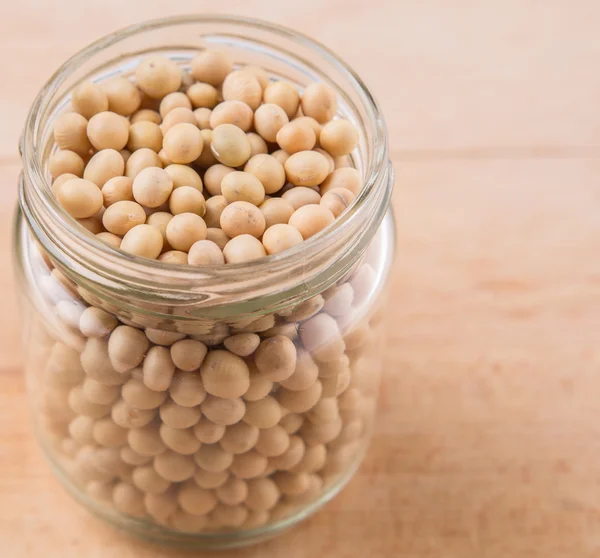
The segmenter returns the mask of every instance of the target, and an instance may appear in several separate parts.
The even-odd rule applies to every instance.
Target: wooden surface
[[[600,556],[600,42],[600,3],[595,0],[380,0],[220,1],[218,11],[257,16],[298,28],[335,49],[363,76],[383,105],[389,126],[397,180],[394,204],[398,221],[399,247],[393,286],[393,316],[377,430],[368,459],[346,490],[315,517],[278,539],[245,551],[225,552],[220,556],[295,558],[309,556],[439,558],[589,558]],[[22,0],[0,6],[1,85],[0,189],[0,296],[3,310],[0,353],[0,556],[10,558],[48,556],[64,558],[174,558],[184,554],[139,543],[96,521],[66,495],[53,478],[33,440],[24,387],[9,256],[11,219],[19,167],[16,143],[30,102],[53,68],[92,39],[136,20],[197,10],[203,3],[181,0],[166,7],[165,1],[45,2]]]

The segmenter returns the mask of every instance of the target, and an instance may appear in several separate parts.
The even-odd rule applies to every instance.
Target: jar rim
[[[289,28],[257,19],[225,15],[183,15],[157,19],[129,26],[98,39],[74,55],[59,67],[42,88],[33,103],[27,118],[20,145],[24,171],[23,180],[32,184],[36,195],[44,205],[53,223],[64,227],[72,241],[88,250],[90,257],[100,258],[105,269],[118,269],[121,274],[145,277],[144,281],[160,280],[163,289],[165,275],[177,282],[192,282],[210,291],[211,285],[243,275],[249,279],[282,272],[294,262],[311,260],[315,254],[323,253],[331,243],[333,235],[355,230],[365,205],[376,196],[381,200],[375,207],[383,205],[386,210],[391,191],[391,167],[388,160],[387,134],[384,120],[379,105],[363,81],[344,61],[328,48],[317,41]],[[52,99],[60,84],[84,62],[103,49],[143,32],[162,28],[195,23],[209,24],[238,25],[243,28],[250,27],[300,44],[335,68],[351,86],[366,110],[373,143],[376,147],[365,168],[364,184],[351,206],[331,224],[314,236],[285,251],[247,262],[223,265],[192,266],[140,258],[114,248],[96,238],[82,226],[74,226],[75,220],[67,214],[53,195],[44,170],[43,150],[39,148],[41,132],[39,124],[41,110]],[[21,203],[25,214],[30,222],[32,216],[22,186]],[[379,222],[386,211],[380,211]]]

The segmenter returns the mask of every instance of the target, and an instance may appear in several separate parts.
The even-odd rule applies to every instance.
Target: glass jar
[[[29,114],[20,144],[23,166],[14,234],[17,274],[23,300],[27,381],[37,434],[51,465],[67,489],[90,510],[117,526],[144,538],[194,547],[236,547],[267,538],[313,513],[343,487],[359,466],[372,432],[385,335],[384,293],[393,256],[394,226],[389,204],[393,181],[384,122],[376,102],[358,77],[330,51],[306,37],[274,25],[243,19],[211,16],[170,18],[131,27],[97,41],[66,62],[42,89]],[[100,81],[119,74],[129,77],[142,57],[152,51],[172,57],[185,72],[193,53],[206,46],[228,52],[238,65],[255,64],[264,67],[272,77],[285,78],[302,87],[313,81],[326,81],[340,96],[340,112],[358,126],[362,138],[350,161],[364,176],[364,187],[348,210],[323,232],[282,253],[243,264],[195,268],[133,257],[101,242],[63,211],[52,195],[47,161],[53,150],[52,130],[55,117],[68,106],[70,91],[85,79]],[[250,375],[248,390],[233,400],[206,395],[199,366],[221,358],[232,359]],[[178,368],[174,370],[173,353],[179,351]]]

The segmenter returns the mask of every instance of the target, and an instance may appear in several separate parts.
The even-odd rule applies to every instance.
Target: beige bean
[[[133,516],[140,516],[144,515],[145,511],[143,500],[144,495],[140,490],[129,484],[121,482],[116,484],[113,489],[113,502],[116,509],[122,513]]]
[[[290,441],[289,435],[283,427],[279,425],[276,425],[270,428],[260,430],[259,436],[255,446],[257,452],[266,457],[275,457],[281,455],[289,448]]]
[[[207,352],[206,346],[202,342],[190,339],[184,339],[175,343],[171,349],[171,357],[177,368],[188,372],[198,369],[206,356]]]
[[[118,201],[108,207],[103,214],[102,221],[105,228],[110,232],[116,235],[123,236],[136,226],[144,224],[146,220],[146,215],[143,207],[134,201]]]
[[[280,382],[290,377],[294,372],[296,365],[296,349],[294,343],[288,338],[284,336],[275,336],[263,340],[256,351],[254,358],[258,370],[267,378],[275,382]]]
[[[187,88],[186,95],[194,108],[206,108],[210,109],[214,108],[217,103],[218,93],[215,87],[207,83],[196,83]]]
[[[323,196],[332,190],[342,188],[350,191],[356,197],[362,187],[362,180],[359,171],[354,168],[348,167],[334,170],[324,181],[320,188],[321,195]]]
[[[88,119],[98,112],[103,112],[109,110],[109,100],[107,95],[101,86],[89,81],[83,83],[74,89],[72,94],[71,101],[72,106],[75,112],[81,114],[84,118]]]
[[[123,461],[124,462],[130,465],[139,466],[144,465],[152,461],[152,456],[145,456],[141,455],[136,452],[129,446],[124,446],[120,451],[120,456]]]
[[[244,171],[256,177],[261,183],[266,194],[272,194],[279,191],[284,185],[286,176],[283,166],[276,158],[271,155],[263,154],[258,154],[249,159],[244,168]]]
[[[287,160],[290,156],[290,154],[281,149],[274,151],[270,154],[283,166]]]
[[[111,333],[108,344],[108,352],[112,366],[119,372],[125,372],[135,367],[141,363],[148,348],[148,341],[143,332],[135,328],[128,326],[119,326]]]
[[[85,165],[84,160],[78,154],[73,151],[67,150],[61,150],[56,152],[51,156],[48,164],[50,172],[53,177],[57,177],[52,186],[52,191],[56,197],[62,184],[68,180],[75,178],[79,178],[83,176]]]
[[[70,390],[68,396],[68,403],[70,408],[74,413],[97,419],[107,415],[110,411],[110,407],[107,405],[103,405],[91,402],[85,396],[83,392],[82,386],[76,386]]]
[[[297,465],[291,469],[291,472],[296,473],[315,473],[323,468],[327,459],[327,450],[324,444],[317,444],[306,448],[303,457]]]
[[[283,126],[277,133],[276,140],[280,147],[287,153],[291,155],[295,153],[312,150],[316,144],[317,137],[313,128],[307,121],[301,120],[294,120]]]
[[[118,236],[108,232],[102,232],[95,235],[102,241],[107,244],[116,249],[120,248],[121,238]]]
[[[217,196],[222,195],[221,186],[223,178],[228,174],[234,172],[235,169],[219,164],[217,164],[207,169],[204,179],[207,191],[213,196]]]
[[[291,412],[302,413],[309,411],[318,401],[321,396],[323,389],[321,382],[317,379],[310,387],[305,390],[299,391],[295,391],[284,389],[279,390],[277,394],[277,400],[281,405],[283,407]]]
[[[318,192],[311,188],[305,187],[293,187],[287,191],[282,195],[282,199],[288,201],[294,208],[296,210],[306,205],[313,204],[319,204],[321,200],[321,196]]]
[[[127,376],[116,371],[113,367],[109,358],[108,345],[108,340],[101,338],[89,338],[81,355],[81,364],[86,374],[92,378],[105,385],[123,385],[127,380]]]
[[[172,428],[163,423],[160,427],[160,434],[163,441],[169,449],[184,455],[191,455],[197,452],[201,445],[201,443],[197,438],[192,429],[178,429]]]
[[[289,122],[288,116],[280,106],[270,103],[265,103],[256,109],[254,116],[254,125],[257,132],[268,142],[275,142],[278,134],[282,127]]]
[[[207,237],[206,239],[211,241],[215,243],[223,251],[225,247],[230,240],[230,239],[220,228],[212,227],[208,227],[207,230]]]
[[[236,478],[229,478],[223,485],[216,489],[216,495],[221,503],[231,506],[235,506],[244,502],[248,494],[248,488],[247,484],[244,480]]]
[[[339,157],[350,154],[356,147],[358,143],[358,130],[350,121],[343,119],[339,119],[327,123],[323,128],[320,135],[320,145],[334,157]]]
[[[262,242],[268,254],[275,254],[288,249],[302,242],[303,240],[302,236],[298,230],[291,225],[283,224],[274,224],[265,231]]]
[[[286,471],[280,471],[274,474],[273,479],[282,494],[288,496],[296,496],[305,492],[310,487],[310,476],[306,473],[297,473],[297,474]]]
[[[232,529],[241,527],[244,524],[248,517],[248,510],[242,506],[230,506],[220,503],[215,508],[212,513],[212,517],[218,526]]]
[[[118,176],[108,180],[102,187],[102,193],[105,207],[107,208],[113,204],[122,201],[133,201],[133,194],[132,189],[133,181],[131,178],[123,176]]]
[[[146,493],[144,496],[144,503],[147,513],[158,521],[164,521],[171,517],[173,517],[177,510],[178,504],[175,491],[172,489],[160,494],[156,494]]]
[[[263,91],[259,82],[252,73],[242,70],[236,70],[227,75],[223,82],[222,91],[223,97],[225,101],[236,100],[246,103],[253,111],[257,109],[261,103]]]
[[[140,121],[130,125],[129,131],[129,137],[127,146],[129,150],[133,152],[139,149],[146,148],[150,149],[158,153],[162,148],[163,134],[159,125],[153,122],[145,121]]]
[[[244,131],[232,124],[221,124],[213,129],[211,148],[212,153],[219,162],[227,166],[234,167],[238,167],[244,165],[249,159],[251,152],[251,147],[250,142]]]
[[[89,122],[85,117],[75,112],[61,114],[54,123],[54,139],[56,144],[60,149],[72,151],[81,156],[87,155],[91,147],[88,137]]]
[[[159,109],[160,116],[164,119],[169,112],[176,108],[183,107],[192,110],[192,105],[191,101],[188,96],[184,93],[177,91],[169,94],[162,98],[160,102]]]
[[[193,244],[189,252],[188,263],[193,266],[216,265],[220,265],[225,263],[225,261],[222,250],[214,242],[207,240],[201,240]]]
[[[231,124],[239,128],[245,132],[249,131],[253,124],[254,114],[252,110],[246,103],[235,100],[231,100],[220,103],[212,111],[210,117],[210,126],[213,130],[218,126],[224,124]]]
[[[226,399],[208,395],[201,405],[202,413],[211,421],[219,425],[228,426],[239,422],[244,416],[247,407],[241,399]]]
[[[217,499],[213,491],[207,490],[200,487],[193,481],[189,481],[181,486],[178,493],[178,501],[183,510],[193,515],[200,516],[211,512],[217,504]]]
[[[222,212],[220,222],[222,229],[228,237],[232,238],[242,235],[250,235],[259,238],[264,233],[266,222],[263,214],[255,205],[246,201],[235,201],[227,206]]]
[[[262,243],[256,238],[248,234],[242,234],[228,241],[223,250],[226,263],[240,263],[249,261],[263,257],[267,255]]]
[[[235,455],[229,470],[237,477],[241,479],[251,479],[261,476],[267,468],[268,463],[268,459],[254,450],[250,450],[250,451],[240,454]]]
[[[238,201],[243,201],[248,202],[256,206],[260,205],[264,201],[265,191],[263,186],[259,179],[252,174],[247,172],[235,171],[224,176],[221,183],[221,191],[227,202],[232,203]]]
[[[300,98],[297,88],[290,83],[282,80],[279,80],[267,85],[264,90],[264,94],[263,98],[265,103],[272,103],[281,107],[285,112],[289,119],[292,119],[295,115],[298,109]]]
[[[162,168],[162,163],[156,152],[148,148],[141,148],[131,154],[126,163],[125,168],[125,176],[133,180],[135,179],[140,172],[147,168],[155,167]]]
[[[333,118],[337,110],[337,100],[335,91],[328,85],[324,83],[312,83],[305,88],[301,100],[301,105],[304,115],[314,118],[318,122],[322,124],[327,122]]]
[[[131,448],[137,453],[144,456],[156,456],[166,451],[166,447],[160,436],[159,431],[157,426],[153,424],[148,424],[146,426],[129,430],[127,440]]]
[[[279,425],[283,427],[286,432],[291,435],[297,432],[301,427],[304,421],[304,419],[302,415],[295,413],[288,413],[280,420]]]
[[[141,103],[141,96],[139,91],[135,85],[128,79],[122,76],[118,76],[102,82],[101,81],[100,86],[107,98],[108,102],[108,106],[107,110],[114,112],[123,116],[128,116],[134,113],[139,107]]]
[[[290,391],[302,391],[307,389],[314,384],[318,377],[319,373],[319,368],[312,358],[309,352],[299,349],[297,353],[297,357],[295,369],[292,375],[284,381],[281,381],[281,386]]]
[[[241,334],[233,335],[224,340],[225,347],[232,353],[241,357],[246,357],[252,354],[258,346],[260,342],[260,337],[253,333],[243,333]]]
[[[197,124],[200,130],[211,129],[210,120],[212,114],[212,110],[207,108],[198,108],[193,111],[194,116]]]
[[[163,169],[156,167],[151,167],[143,169],[139,172],[133,181],[132,192],[135,199],[139,204],[149,208],[156,208],[167,202],[173,189],[173,181],[168,173]]]
[[[103,200],[102,193],[96,184],[88,180],[77,178],[68,180],[61,185],[57,193],[57,198],[62,207],[73,217],[80,219],[90,217],[97,213],[102,208]]]
[[[163,141],[165,135],[175,126],[179,124],[186,123],[195,126],[198,124],[196,117],[193,111],[185,107],[177,107],[169,112],[165,117],[161,125],[161,129],[163,134]]]
[[[247,132],[247,137],[250,143],[251,148],[251,152],[250,157],[251,158],[258,154],[268,154],[269,150],[267,145],[265,141],[261,136],[254,132]]]
[[[167,480],[166,480],[156,472],[152,465],[144,465],[135,468],[132,473],[133,484],[140,490],[145,493],[154,494],[164,494],[172,484]]]
[[[259,436],[259,429],[243,422],[238,423],[227,427],[225,433],[221,439],[220,442],[221,447],[227,452],[233,454],[239,454],[244,453],[252,449],[255,445]]]
[[[146,328],[145,331],[146,336],[149,340],[151,342],[158,345],[167,346],[171,346],[178,341],[184,339],[185,335],[181,333],[170,331],[158,329]]]
[[[181,84],[182,79],[180,70],[176,63],[166,57],[157,55],[152,55],[143,60],[136,69],[135,75],[137,86],[147,95],[153,99],[160,99],[173,92],[177,91]]]
[[[315,235],[321,231],[336,219],[329,209],[317,204],[310,204],[303,206],[296,210],[289,220],[289,224],[297,229],[305,240]]]
[[[206,397],[206,392],[202,384],[199,373],[185,372],[177,372],[174,377],[169,388],[169,392],[172,399],[179,405],[185,407],[193,407],[200,404]]]
[[[266,230],[277,224],[287,224],[294,211],[294,207],[287,201],[281,198],[272,198],[263,202],[259,207],[265,218]]]
[[[120,394],[120,388],[117,386],[107,386],[102,384],[91,378],[86,378],[83,384],[83,392],[87,399],[93,403],[97,403],[103,405],[107,405],[112,403],[117,400]]]
[[[256,401],[268,395],[273,390],[273,382],[265,377],[256,370],[255,365],[254,368],[251,372],[250,379],[250,386],[243,397],[247,401]]]
[[[154,457],[153,466],[156,472],[164,479],[171,482],[182,482],[192,478],[196,467],[192,457],[187,455],[182,455],[167,449],[166,451]]]
[[[167,394],[163,392],[158,392],[151,390],[143,384],[140,380],[132,378],[122,387],[122,396],[126,404],[135,409],[144,410],[149,410],[157,408],[163,403],[166,398]]]
[[[255,478],[247,481],[247,485],[248,493],[246,497],[245,504],[250,510],[257,511],[267,511],[272,509],[278,503],[280,496],[280,492],[275,482],[269,478]]]
[[[255,65],[249,65],[244,67],[244,71],[251,73],[259,82],[263,90],[269,85],[270,79],[268,74],[265,69],[259,66]]]
[[[175,370],[175,365],[172,360],[170,354],[169,349],[159,346],[154,346],[149,349],[143,362],[143,382],[148,388],[154,391],[164,391],[168,390]]]
[[[97,150],[112,149],[119,151],[127,145],[129,134],[129,123],[126,118],[114,112],[108,111],[98,113],[91,117],[87,125],[87,135],[92,146]]]
[[[217,87],[221,85],[226,77],[233,69],[233,64],[227,55],[221,52],[212,50],[205,50],[196,55],[192,60],[190,66],[192,76],[198,81],[207,83]]]
[[[215,489],[224,485],[229,478],[229,474],[225,471],[213,472],[206,471],[200,468],[195,471],[194,478],[195,482],[202,488],[207,489]]]
[[[224,434],[225,430],[225,425],[217,425],[206,417],[201,417],[198,423],[193,427],[194,433],[201,442],[205,444],[214,444],[220,440]]]
[[[141,109],[136,112],[132,116],[130,120],[131,124],[134,124],[138,122],[151,122],[155,124],[160,125],[162,121],[162,117],[157,111],[149,109]]]
[[[201,129],[201,133],[203,140],[203,147],[202,151],[200,155],[194,164],[202,168],[206,169],[213,165],[218,164],[218,162],[213,153],[211,148],[212,142],[212,129]]]
[[[129,429],[136,428],[140,428],[147,425],[152,421],[156,414],[155,408],[144,410],[129,405],[124,399],[119,399],[113,406],[111,412],[111,417],[116,424]],[[134,391],[130,385],[127,391],[127,397],[129,401],[137,402],[136,394],[132,395]],[[148,400],[145,400],[145,404],[148,405]]]
[[[199,420],[202,413],[201,412],[200,407],[185,407],[178,404],[171,400],[167,400],[160,406],[159,413],[161,418],[164,423],[171,428],[182,429],[193,427]]]
[[[206,211],[203,217],[208,228],[220,227],[220,218],[223,211],[228,204],[226,199],[221,195],[217,195],[210,198],[206,201]]]
[[[219,444],[203,444],[195,455],[194,453],[194,458],[198,466],[204,470],[213,473],[222,472],[228,469],[231,465],[233,461],[233,455],[223,450]]]
[[[204,140],[200,130],[195,124],[187,123],[180,123],[174,125],[165,133],[163,141],[163,148],[168,158],[175,164],[186,164],[194,162],[200,155],[203,149],[204,144]]]
[[[68,424],[68,430],[69,434],[74,441],[81,445],[86,445],[95,443],[93,433],[94,425],[96,421],[94,418],[87,416],[81,415],[76,417]]]
[[[246,423],[261,429],[274,427],[282,417],[282,409],[275,397],[267,396],[262,399],[255,401],[248,401],[243,419]]]
[[[276,457],[270,458],[269,465],[278,470],[285,471],[289,471],[300,463],[305,453],[305,445],[302,439],[298,436],[290,436],[290,443],[288,449],[282,454]]]
[[[181,251],[188,252],[192,245],[197,241],[206,239],[206,225],[203,219],[199,215],[192,213],[182,213],[173,217],[168,224],[166,230],[167,239],[170,245],[174,248]]]
[[[286,172],[287,180],[295,186],[317,186],[323,182],[327,177],[329,173],[329,164],[326,158],[322,154],[315,151],[300,151],[293,154],[285,161],[284,168]]]

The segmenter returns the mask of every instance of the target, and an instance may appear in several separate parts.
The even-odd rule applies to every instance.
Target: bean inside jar
[[[359,142],[359,132],[352,122],[337,115],[337,94],[327,83],[313,83],[300,90],[294,83],[272,78],[260,67],[237,68],[224,52],[205,50],[191,60],[189,73],[167,57],[152,55],[142,61],[132,78],[120,77],[98,84],[90,81],[80,84],[73,93],[72,110],[60,116],[55,125],[56,151],[49,162],[53,177],[53,192],[65,211],[78,220],[88,219],[84,225],[101,240],[137,256],[175,264],[216,265],[242,262],[278,253],[320,232],[336,220],[354,200],[348,193],[324,196],[332,188],[345,188],[356,196],[360,187],[360,175],[337,178],[333,160],[351,154]],[[236,240],[230,248],[226,247],[236,236],[226,206],[242,201],[261,209],[265,201],[282,198],[290,201],[297,212],[303,204],[321,206],[295,214],[280,212],[275,222],[247,231],[260,242]],[[147,227],[123,205],[111,208],[111,222],[124,224],[108,228],[102,216],[103,210],[121,201],[135,201],[149,218],[156,211],[174,216],[190,213],[189,225],[172,234],[172,243],[164,233],[161,245],[150,221]],[[223,247],[216,243],[223,256],[193,257],[171,256],[172,249],[187,255],[195,243],[206,238],[204,228],[221,228],[228,239]],[[207,117],[198,119],[191,109],[209,111]],[[212,207],[226,215],[217,219]],[[209,201],[220,195],[218,204]],[[80,176],[87,182],[73,182]]]
[[[360,458],[376,391],[366,356],[378,350],[375,320],[368,314],[356,320],[357,309],[370,295],[374,271],[363,262],[342,280],[311,298],[271,313],[191,324],[140,323],[106,307],[55,269],[48,275],[48,292],[59,287],[73,293],[73,300],[56,299],[53,312],[76,338],[75,347],[56,339],[51,348],[47,367],[56,377],[44,412],[60,440],[60,460],[92,499],[125,515],[144,519],[182,533],[228,532],[271,525],[300,511],[332,489]],[[302,90],[288,80],[272,79],[262,67],[239,67],[223,52],[204,50],[192,59],[189,70],[157,54],[142,61],[131,79],[123,77],[106,87],[92,82],[81,84],[73,94],[72,112],[60,117],[54,132],[58,149],[52,157],[53,192],[63,209],[104,242],[134,258],[146,258],[192,268],[248,263],[287,251],[329,228],[352,204],[363,184],[355,168],[337,168],[335,161],[352,154],[360,139],[355,125],[338,114],[336,91],[325,83],[312,83]]]

